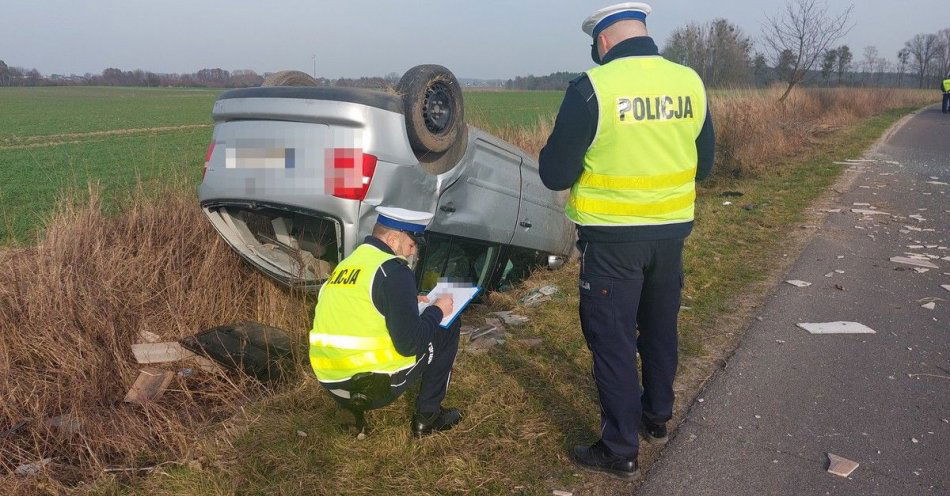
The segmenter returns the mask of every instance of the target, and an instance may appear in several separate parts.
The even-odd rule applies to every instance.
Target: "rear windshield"
[[[251,208],[230,206],[219,208],[218,212],[231,218],[231,224],[237,228],[231,243],[237,245],[239,251],[248,251],[261,258],[257,263],[267,265],[268,272],[280,271],[282,278],[293,284],[312,284],[326,279],[340,260],[340,236],[338,223],[329,219],[273,208]]]

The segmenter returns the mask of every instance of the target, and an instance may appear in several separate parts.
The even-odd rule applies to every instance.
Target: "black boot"
[[[572,460],[578,465],[586,469],[604,472],[616,478],[627,480],[635,479],[639,475],[639,471],[636,457],[623,457],[614,454],[599,441],[591,446],[575,446],[571,453]]]
[[[461,421],[461,412],[457,409],[448,409],[440,408],[440,412],[430,413],[425,413],[417,412],[413,417],[411,425],[412,434],[416,437],[421,437],[435,432],[449,430]]]
[[[640,431],[645,439],[652,444],[662,445],[667,443],[668,439],[668,431],[665,423],[661,424],[654,424],[645,418],[641,418]]]

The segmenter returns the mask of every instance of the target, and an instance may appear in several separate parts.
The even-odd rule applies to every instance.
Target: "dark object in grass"
[[[241,322],[211,328],[193,336],[181,340],[182,346],[196,353],[206,356],[231,369],[239,370],[261,381],[268,382],[282,380],[294,371],[293,346],[289,335],[280,329],[252,322]]]
[[[20,420],[11,427],[0,434],[0,439],[4,439],[8,437],[16,434],[22,430],[29,425],[32,420],[31,418],[28,418]]]
[[[739,197],[744,196],[744,193],[737,191],[725,191],[721,193],[720,194],[721,197]]]

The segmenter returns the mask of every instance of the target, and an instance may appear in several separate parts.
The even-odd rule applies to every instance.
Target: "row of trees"
[[[46,86],[77,85],[167,87],[209,87],[230,88],[259,86],[265,78],[252,70],[241,70],[229,71],[218,68],[206,68],[190,74],[160,74],[141,70],[125,71],[115,68],[106,68],[101,74],[67,75],[54,74],[47,76],[41,75],[37,70],[8,66],[0,59],[0,86]]]
[[[8,66],[0,59],[0,86],[50,86],[75,85],[120,86],[161,87],[196,87],[229,88],[252,87],[260,86],[267,74],[261,75],[252,70],[241,70],[229,71],[218,68],[206,68],[190,74],[161,74],[139,70],[125,71],[115,68],[107,68],[100,74],[92,74],[63,76],[55,74],[45,77],[36,70]],[[317,84],[321,86],[338,86],[368,88],[385,88],[394,86],[399,81],[399,74],[392,73],[384,77],[342,78],[338,79],[316,78]]]
[[[752,38],[726,19],[717,19],[705,24],[689,24],[673,31],[660,51],[665,58],[691,67],[702,77],[707,86],[714,88],[765,86],[780,82],[786,86],[782,99],[798,84],[821,85],[906,86],[905,75],[915,74],[917,87],[935,87],[950,69],[950,28],[931,34],[919,34],[910,39],[897,54],[895,63],[880,55],[875,46],[865,47],[859,61],[848,45],[836,45],[853,26],[851,22],[852,6],[839,13],[831,13],[825,2],[818,0],[789,0],[780,15],[768,18],[763,22],[761,36],[761,51],[756,51]],[[556,73],[549,76],[518,78],[509,81],[506,87],[520,89],[558,89],[567,86],[563,73]]]

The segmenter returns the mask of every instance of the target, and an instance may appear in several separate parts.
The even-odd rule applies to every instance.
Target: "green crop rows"
[[[112,210],[121,208],[117,201],[138,182],[175,181],[197,185],[206,148],[211,135],[211,110],[218,90],[91,87],[52,87],[48,88],[0,88],[0,243],[33,241],[63,191],[83,190],[89,182],[97,182],[103,189],[106,208]],[[489,130],[507,127],[530,127],[545,119],[552,120],[563,95],[559,92],[491,92],[466,92],[467,121]]]

